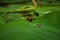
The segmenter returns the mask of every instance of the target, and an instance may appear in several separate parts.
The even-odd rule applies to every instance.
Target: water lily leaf
[[[57,12],[52,12],[41,17],[40,17],[31,23],[30,23],[25,20],[19,19],[21,20],[9,22],[5,24],[1,24],[0,27],[0,40],[33,40],[31,39],[36,40],[59,40],[60,32],[59,33],[60,26],[59,28],[60,24],[59,26],[60,20],[59,22],[60,18],[59,19],[60,15],[60,11],[55,11]],[[38,24],[38,25],[37,26],[37,24]],[[40,27],[37,27],[38,26]]]

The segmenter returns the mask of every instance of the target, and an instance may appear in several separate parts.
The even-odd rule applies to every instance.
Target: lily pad
[[[0,40],[59,40],[60,38],[59,39],[60,33],[59,31],[60,29],[59,25],[60,27],[59,23],[60,23],[59,19],[60,21],[59,15],[60,17],[60,12],[58,11],[54,12],[53,12],[40,17],[36,20],[31,23],[30,23],[25,20],[19,19],[21,20],[15,21],[13,21],[5,24],[1,24],[0,27],[1,25],[0,30]],[[44,26],[40,28],[35,26],[35,24],[38,24]]]

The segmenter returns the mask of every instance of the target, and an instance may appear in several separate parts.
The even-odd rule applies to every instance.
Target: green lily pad
[[[25,20],[20,19],[20,20],[17,21],[9,22],[10,23],[2,24],[0,25],[1,27],[0,27],[0,40],[59,40],[59,36],[60,36],[60,34],[59,34],[60,32],[59,32],[60,27],[59,27],[60,25],[59,25],[60,22],[59,20],[60,20],[59,16],[60,16],[60,12],[59,11],[56,11],[56,12],[51,12],[52,13],[47,14],[38,18],[39,18],[31,23],[30,23]],[[41,27],[37,27],[36,25],[39,24],[39,26],[41,26]],[[42,26],[41,25],[42,25]]]

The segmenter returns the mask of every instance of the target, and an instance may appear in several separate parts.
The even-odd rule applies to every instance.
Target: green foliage
[[[22,20],[20,16],[20,19],[17,21],[13,21],[3,24],[0,25],[0,40],[7,40],[5,39],[10,40],[14,40],[12,39],[17,40],[32,40],[30,39],[37,40],[59,40],[59,36],[60,36],[59,32],[60,26],[59,28],[60,24],[59,26],[60,21],[59,23],[60,17],[59,19],[60,12],[58,11],[54,11],[56,12],[52,12],[43,16],[36,19],[36,20],[31,23],[27,22],[25,19],[27,18],[24,18],[24,21],[23,18]],[[35,25],[39,24],[43,27],[39,28]],[[40,27],[40,26],[39,25],[39,27]]]
[[[41,6],[43,7],[39,6],[36,7],[31,4],[32,3],[31,0],[28,1],[31,1],[27,4],[8,4],[8,6],[6,7],[0,7],[0,40],[59,40],[60,38],[59,39],[60,33],[60,6]],[[25,19],[27,19],[27,17],[23,17],[22,15],[24,11],[24,15],[26,11],[27,13],[25,14],[30,14],[34,16],[32,17],[36,19],[31,22],[29,22]],[[13,2],[24,1],[26,0],[3,0],[6,2]],[[38,17],[34,15],[35,12],[39,13],[39,16]],[[45,0],[43,0],[43,1],[44,1]]]

